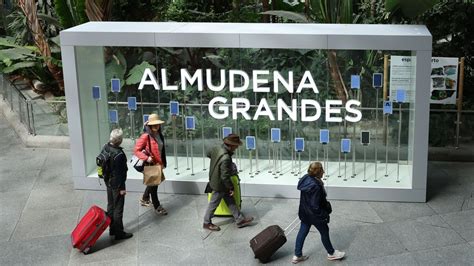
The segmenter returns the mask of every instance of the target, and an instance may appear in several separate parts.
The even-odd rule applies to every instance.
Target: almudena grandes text
[[[144,71],[138,90],[142,90],[147,85],[153,86],[155,90],[171,91],[186,90],[188,86],[197,87],[198,91],[203,91],[205,85],[210,91],[220,92],[227,88],[230,92],[237,93],[245,92],[250,89],[255,93],[277,93],[281,90],[298,94],[305,90],[310,90],[316,95],[319,91],[310,71],[306,70],[300,81],[295,84],[293,77],[293,71],[288,71],[286,78],[277,71],[261,70],[252,70],[251,74],[241,70],[227,70],[221,69],[219,75],[221,81],[217,84],[213,84],[213,74],[211,69],[198,69],[192,74],[186,69],[180,69],[180,85],[168,84],[166,69],[161,69],[160,77],[161,85],[157,80],[152,70],[148,68]],[[293,99],[289,105],[282,98],[277,100],[274,114],[266,98],[262,98],[257,105],[252,106],[249,100],[245,98],[232,98],[230,104],[227,98],[217,96],[210,100],[208,106],[210,115],[216,119],[225,119],[231,115],[233,119],[257,120],[262,117],[266,117],[271,120],[283,120],[287,117],[294,121],[300,121],[311,122],[320,119],[322,111],[320,103],[313,99]],[[325,100],[325,122],[341,122],[345,120],[349,122],[357,122],[361,120],[362,112],[355,108],[360,106],[360,102],[356,100],[349,100],[343,105],[342,100]],[[269,87],[269,78],[272,78],[273,87]],[[346,115],[342,117],[343,107]]]

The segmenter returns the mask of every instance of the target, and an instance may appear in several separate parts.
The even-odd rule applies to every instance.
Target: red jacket
[[[144,160],[146,161],[149,155],[148,155],[142,151],[144,150],[153,157],[153,164],[157,164],[164,165],[162,159],[161,155],[157,141],[153,137],[149,137],[148,133],[143,133],[140,137],[136,142],[134,149],[134,155],[136,155],[139,159]],[[151,149],[150,149],[149,145],[151,145]]]

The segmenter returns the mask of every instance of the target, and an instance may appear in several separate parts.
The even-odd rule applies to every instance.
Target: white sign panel
[[[433,57],[431,67],[431,90],[430,103],[439,104],[456,104],[458,81],[458,58]]]
[[[410,56],[391,56],[390,63],[390,101],[396,101],[397,90],[401,89],[406,90],[406,102],[414,102],[415,94],[415,77],[416,57]]]

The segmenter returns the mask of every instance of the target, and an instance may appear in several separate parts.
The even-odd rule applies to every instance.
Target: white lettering
[[[340,108],[336,109],[331,109],[332,104],[333,105],[337,105],[342,106],[342,101],[340,100],[326,100],[326,107],[325,114],[326,122],[342,122],[342,118],[340,117],[331,117],[331,114],[340,114],[341,112]]]
[[[160,90],[159,84],[158,84],[154,75],[150,68],[146,68],[142,76],[142,78],[138,88],[138,90],[142,90],[145,85],[153,85],[155,90]]]
[[[212,83],[212,74],[211,69],[206,69],[206,81],[207,87],[211,90],[216,92],[220,91],[225,87],[226,83],[225,70],[220,70],[220,83],[218,86],[214,86]]]
[[[197,80],[198,91],[203,91],[203,86],[202,69],[197,69],[192,77],[186,68],[185,70],[184,68],[180,70],[181,76],[181,90],[185,90],[187,86],[187,82],[188,83],[191,85],[193,85]]]
[[[321,115],[321,107],[319,103],[317,101],[308,99],[303,99],[301,102],[301,120],[305,122],[311,122],[315,121],[319,119]],[[316,112],[315,114],[311,116],[307,116],[306,111],[307,113],[308,108],[306,107],[310,105],[313,106],[315,108]]]
[[[227,99],[223,97],[214,97],[209,103],[208,108],[209,112],[213,118],[218,119],[224,119],[228,117],[229,113],[228,107],[224,105],[218,107],[219,111],[221,111],[221,113],[218,113],[214,111],[214,104],[217,102],[224,104],[227,102]]]
[[[258,106],[254,116],[253,119],[253,120],[257,120],[259,116],[268,116],[271,121],[273,121],[275,120],[274,115],[273,115],[266,99],[264,98],[262,98]]]
[[[283,85],[289,93],[293,93],[294,89],[293,82],[293,71],[289,71],[288,74],[288,81],[286,81],[282,75],[277,71],[275,71],[273,72],[274,80],[274,92],[277,93],[278,93],[279,90],[277,89],[279,88],[278,84],[281,83],[281,85]]]
[[[166,69],[161,69],[161,78],[162,82],[163,90],[170,91],[174,90],[176,91],[178,90],[178,86],[176,85],[169,85],[167,84],[167,80]]]
[[[281,121],[283,120],[282,115],[283,117],[283,111],[284,109],[286,113],[290,118],[291,120],[296,121],[297,119],[297,100],[295,99],[292,100],[291,105],[291,110],[282,99],[278,99],[277,102],[277,118],[280,122]]]
[[[268,84],[268,79],[261,79],[257,76],[260,75],[269,75],[269,71],[267,70],[254,70],[252,73],[253,91],[256,92],[270,92],[270,88],[266,86],[257,87],[260,85],[258,84]]]
[[[346,103],[345,107],[348,113],[354,114],[356,116],[352,116],[346,115],[344,119],[350,122],[358,122],[361,120],[362,116],[362,114],[360,110],[352,108],[352,105],[354,105],[358,107],[360,106],[360,102],[355,100],[348,100]]]
[[[315,94],[319,93],[318,89],[314,81],[310,71],[306,70],[304,74],[297,89],[296,93],[300,93],[303,88],[311,88]],[[306,84],[306,80],[308,80],[309,84]]]
[[[237,114],[240,113],[241,113],[243,117],[247,120],[250,120],[251,118],[247,113],[250,108],[250,103],[248,99],[242,98],[234,98],[232,101],[232,117],[235,121],[236,120],[238,119]]]
[[[247,73],[241,70],[229,70],[229,90],[232,92],[242,92],[246,90],[248,88],[249,84],[249,77]],[[242,82],[242,85],[239,87],[235,87],[235,83],[234,85],[235,79],[235,75],[239,75]]]

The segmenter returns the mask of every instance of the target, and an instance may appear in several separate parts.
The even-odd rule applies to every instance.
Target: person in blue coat
[[[332,207],[326,198],[327,195],[325,190],[323,181],[321,179],[324,174],[324,170],[322,164],[319,162],[312,162],[308,168],[308,173],[303,176],[298,183],[297,189],[301,191],[299,209],[298,215],[301,221],[301,225],[296,239],[295,248],[295,253],[292,259],[292,263],[296,264],[309,258],[303,255],[302,251],[304,242],[310,230],[311,225],[314,225],[321,235],[321,240],[328,254],[327,256],[328,260],[338,260],[343,258],[346,253],[334,249],[331,243],[329,235],[329,229],[328,225],[329,221],[329,216],[332,211]]]

